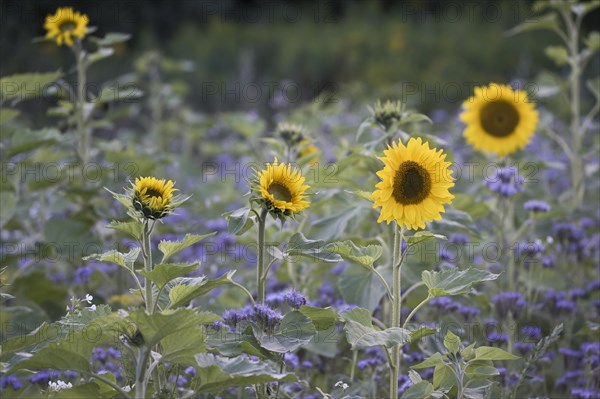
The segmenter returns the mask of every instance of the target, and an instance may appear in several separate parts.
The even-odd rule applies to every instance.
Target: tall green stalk
[[[152,256],[151,245],[150,241],[152,232],[154,227],[154,221],[150,227],[150,222],[147,218],[144,223],[144,227],[142,239],[142,253],[144,261],[144,269],[147,273],[151,272],[153,268],[152,261]],[[144,281],[145,297],[146,311],[151,315],[154,311],[154,307],[153,288],[151,280],[149,278],[145,278]]]
[[[403,257],[401,252],[401,248],[404,235],[404,227],[400,228],[397,224],[394,224],[394,238],[392,272],[393,274],[393,285],[392,316],[391,327],[400,327],[400,319],[402,298],[401,295],[401,269]],[[390,399],[398,399],[398,375],[400,371],[400,344],[393,346],[392,351],[390,369]]]
[[[264,258],[265,236],[265,230],[266,220],[268,211],[264,208],[258,218],[258,233],[257,244],[258,248],[257,261],[257,297],[258,303],[264,303],[266,291],[265,286],[266,280],[266,276],[264,276]]]
[[[77,40],[73,48],[76,59],[77,80],[76,101],[76,116],[78,139],[78,147],[77,154],[82,165],[81,166],[83,170],[89,159],[89,136],[86,118],[86,107],[87,101],[86,94],[87,76],[86,78],[87,66],[86,53],[81,42]]]

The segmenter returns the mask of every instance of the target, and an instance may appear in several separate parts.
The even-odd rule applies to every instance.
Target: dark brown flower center
[[[59,28],[61,32],[67,32],[75,30],[77,26],[75,22],[73,21],[65,21],[60,24]]]
[[[496,137],[505,137],[510,135],[513,133],[519,122],[519,113],[513,104],[505,101],[494,101],[486,104],[482,109],[480,115],[480,119],[483,129],[489,134]]]
[[[146,195],[150,197],[162,197],[162,193],[158,191],[150,189],[148,189],[145,195]]]
[[[292,196],[290,190],[284,185],[276,182],[274,183],[273,183],[269,186],[268,191],[275,199],[280,201],[291,202],[292,198]]]
[[[430,174],[425,168],[416,162],[412,161],[406,161],[401,164],[394,178],[392,195],[397,202],[403,205],[419,204],[429,195],[432,183]]]

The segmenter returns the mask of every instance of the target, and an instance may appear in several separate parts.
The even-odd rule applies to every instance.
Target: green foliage
[[[162,240],[158,246],[159,250],[163,253],[163,257],[162,262],[166,262],[169,258],[178,252],[208,237],[214,236],[217,233],[215,232],[203,235],[186,234],[183,240],[172,242],[174,241]]]
[[[170,286],[168,290],[170,302],[169,308],[176,308],[187,304],[192,300],[209,292],[213,289],[225,285],[233,284],[231,279],[235,272],[236,271],[231,271],[215,280],[210,280],[204,276],[197,278],[181,278],[175,279],[168,285]]]
[[[384,346],[388,348],[399,344],[401,345],[410,341],[410,332],[404,329],[395,327],[389,328],[382,330],[376,330],[371,321],[371,313],[368,309],[355,308],[340,314],[345,323],[344,328],[348,342],[350,343],[353,350],[357,350],[375,346]]]
[[[499,375],[497,368],[493,366],[493,361],[514,360],[519,358],[499,348],[483,346],[474,348],[474,343],[463,349],[460,338],[448,330],[442,342],[447,352],[443,353],[437,352],[418,364],[411,366],[412,369],[424,369],[434,367],[433,382],[421,381],[406,391],[402,397],[425,399],[434,396],[434,397],[448,395],[451,391],[456,393],[459,397],[478,397],[484,394],[492,382],[491,378]]]
[[[470,293],[473,285],[485,281],[489,281],[497,279],[499,275],[471,267],[463,271],[455,270],[447,270],[436,272],[424,271],[422,274],[422,280],[429,290],[429,296],[434,297],[453,295],[460,295]]]
[[[198,372],[192,383],[195,391],[200,392],[205,392],[214,395],[230,387],[245,386],[275,381],[284,382],[292,382],[298,380],[293,374],[289,373],[282,374],[278,372],[266,363],[259,363],[253,362],[245,357],[226,358],[209,354],[200,354],[195,357],[199,367]]]

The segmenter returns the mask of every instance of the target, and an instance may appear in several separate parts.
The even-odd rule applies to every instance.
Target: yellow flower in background
[[[172,201],[173,197],[173,193],[178,190],[173,188],[174,183],[172,181],[160,180],[154,177],[144,177],[140,178],[136,178],[135,184],[133,184],[133,190],[132,201],[134,208],[138,211],[142,212],[145,217],[151,219],[159,219],[169,215],[172,211],[175,205]]]
[[[489,86],[477,87],[473,96],[463,103],[464,111],[460,116],[461,120],[467,125],[464,134],[465,138],[473,147],[484,152],[503,156],[514,152],[525,147],[530,141],[534,134],[538,123],[538,114],[533,104],[528,101],[528,97],[526,91],[514,90],[508,85],[489,84]]]
[[[371,197],[374,201],[373,208],[382,207],[378,223],[395,221],[400,225],[410,229],[425,228],[425,222],[441,219],[441,214],[444,210],[444,204],[449,204],[454,197],[448,190],[455,185],[451,175],[450,162],[445,162],[446,154],[441,150],[430,148],[427,142],[423,143],[421,138],[411,138],[406,146],[401,141],[395,142],[384,151],[385,156],[380,158],[384,164],[384,168],[376,173],[381,179]]]
[[[297,168],[281,163],[275,158],[274,163],[266,165],[266,169],[264,169],[258,173],[259,185],[259,192],[266,206],[269,211],[288,216],[306,209],[310,203],[307,199],[306,191],[310,186],[304,185],[305,179]]]
[[[65,7],[63,8],[58,8],[55,14],[46,16],[44,27],[47,31],[46,37],[49,38],[54,39],[58,45],[66,44],[68,46],[73,46],[73,37],[83,39],[87,31],[87,25],[89,21],[87,15],[76,12],[71,7]]]
[[[298,154],[300,158],[310,157],[309,164],[311,167],[318,163],[319,159],[320,150],[308,139],[304,139],[303,141],[299,143],[299,150]]]

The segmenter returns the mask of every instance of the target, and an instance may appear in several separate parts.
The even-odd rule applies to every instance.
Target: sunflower
[[[382,207],[378,222],[386,221],[388,224],[394,220],[400,225],[410,229],[425,228],[425,222],[442,219],[440,213],[444,211],[444,204],[449,204],[454,197],[448,190],[455,185],[449,167],[451,162],[445,162],[446,154],[430,147],[428,142],[423,143],[421,138],[411,138],[406,146],[401,141],[392,143],[384,152],[385,156],[380,158],[384,164],[384,168],[376,173],[382,180],[376,185],[376,189],[371,196],[374,201],[373,208]]]
[[[68,46],[73,46],[73,36],[81,39],[86,35],[87,29],[87,25],[89,21],[87,15],[76,12],[71,7],[67,7],[63,8],[58,8],[55,14],[46,16],[44,27],[47,31],[46,37],[49,38],[54,39],[58,45],[66,44]]]
[[[173,189],[173,181],[160,180],[154,177],[137,178],[132,187],[132,203],[135,209],[143,214],[147,219],[160,219],[171,214],[176,204],[173,200],[173,193],[178,189]]]
[[[533,104],[528,101],[528,97],[526,91],[514,90],[507,85],[490,84],[488,87],[475,87],[475,95],[463,103],[464,111],[460,116],[461,120],[467,125],[464,134],[466,140],[478,150],[503,156],[514,152],[525,147],[530,141],[535,131],[538,121],[538,114]]]
[[[262,198],[262,202],[266,209],[271,212],[276,216],[288,216],[300,212],[308,207],[310,203],[307,199],[306,191],[310,186],[304,185],[305,179],[301,174],[299,170],[289,164],[280,164],[275,157],[273,164],[267,164],[266,168],[258,173],[258,190]]]

